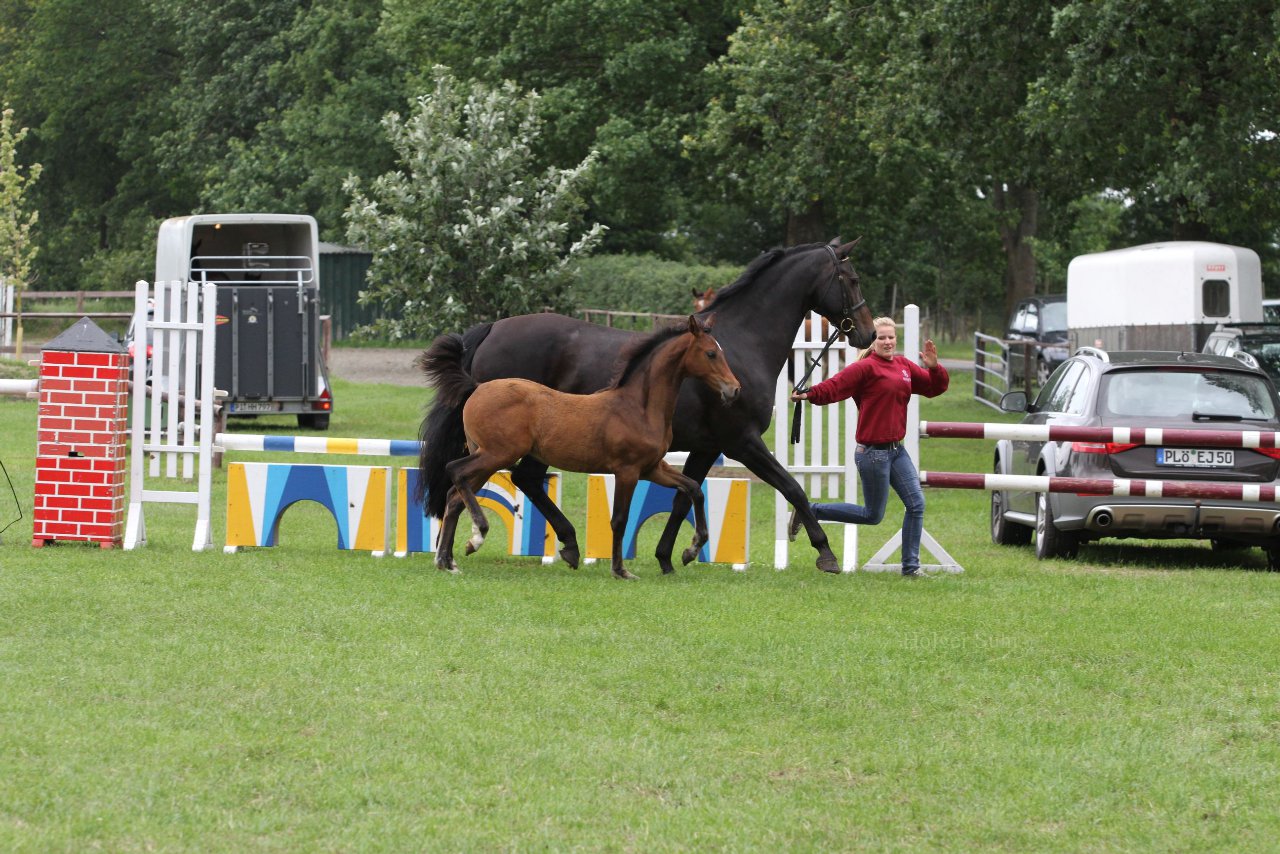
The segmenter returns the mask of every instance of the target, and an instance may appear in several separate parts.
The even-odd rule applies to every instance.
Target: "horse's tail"
[[[466,352],[462,336],[455,334],[440,335],[416,361],[426,377],[428,384],[436,389],[435,399],[420,427],[421,447],[419,465],[419,477],[415,492],[415,499],[423,505],[427,515],[443,519],[446,498],[451,483],[445,467],[450,462],[467,454],[462,416],[463,407],[478,385],[464,367]]]

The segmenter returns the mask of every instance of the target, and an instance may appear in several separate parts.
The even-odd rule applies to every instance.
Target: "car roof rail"
[[[1075,355],[1086,355],[1095,357],[1104,362],[1110,362],[1108,353],[1104,350],[1100,348],[1092,346],[1081,346],[1076,349]]]

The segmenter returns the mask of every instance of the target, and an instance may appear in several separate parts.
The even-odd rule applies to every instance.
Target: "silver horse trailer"
[[[322,354],[318,270],[318,240],[315,220],[308,215],[258,214],[203,214],[168,219],[159,226],[156,255],[156,282],[177,280],[214,283],[217,288],[215,387],[229,393],[224,402],[228,416],[296,415],[299,427],[327,430],[333,406],[332,390]]]

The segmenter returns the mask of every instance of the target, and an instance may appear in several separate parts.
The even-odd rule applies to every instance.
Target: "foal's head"
[[[728,402],[736,399],[741,389],[740,384],[730,367],[723,351],[711,332],[715,317],[713,313],[704,323],[691,315],[688,319],[688,332],[690,340],[682,360],[682,366],[687,376],[698,379],[720,394],[722,400]]]
[[[700,292],[695,289],[690,288],[693,299],[693,305],[692,312],[697,313],[707,309],[715,298],[716,292],[714,288],[708,287],[705,291]]]

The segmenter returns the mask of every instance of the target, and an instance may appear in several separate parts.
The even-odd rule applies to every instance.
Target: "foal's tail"
[[[448,490],[452,485],[445,468],[448,463],[467,454],[462,416],[463,407],[478,385],[464,367],[465,349],[462,336],[455,334],[440,335],[416,361],[426,377],[428,384],[436,389],[436,397],[420,428],[421,446],[418,481],[414,497],[424,506],[426,515],[443,518]]]

